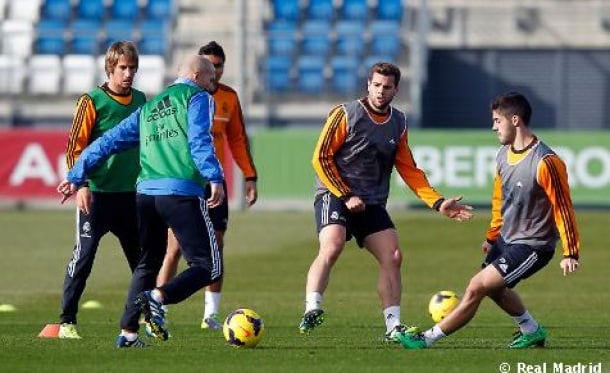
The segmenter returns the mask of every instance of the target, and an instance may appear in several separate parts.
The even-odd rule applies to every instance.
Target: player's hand
[[[460,204],[459,202],[462,198],[462,196],[447,199],[442,203],[438,211],[450,218],[461,222],[467,220],[472,219],[473,215],[471,211],[473,207],[469,205]]]
[[[563,275],[566,276],[570,273],[571,273],[577,270],[579,266],[579,263],[577,259],[571,258],[563,258],[560,263],[560,267],[561,267],[563,271]]]
[[[77,188],[76,186],[66,179],[65,179],[60,182],[56,189],[58,193],[62,194],[61,204],[62,204],[68,199],[76,192]]]
[[[223,184],[221,183],[210,183],[211,189],[211,194],[209,198],[207,200],[207,204],[209,208],[213,208],[217,207],[221,205],[225,197],[225,193],[224,191]]]
[[[482,243],[481,247],[484,254],[488,254],[490,250],[491,250],[493,245],[486,240],[485,239]]]
[[[80,187],[76,193],[76,203],[79,210],[85,214],[88,215],[90,211],[92,196],[90,189],[87,187]]]
[[[246,206],[249,207],[255,204],[256,203],[258,194],[257,193],[257,188],[256,181],[250,180],[245,182],[244,189],[245,187],[245,192]]]
[[[366,206],[364,202],[360,197],[356,196],[350,196],[345,202],[345,204],[348,210],[353,213],[363,212],[365,210]]]

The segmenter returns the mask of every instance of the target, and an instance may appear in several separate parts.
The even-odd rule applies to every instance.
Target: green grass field
[[[335,269],[325,298],[326,322],[308,337],[299,335],[296,328],[303,310],[304,284],[307,269],[317,250],[312,214],[305,212],[260,212],[232,213],[230,229],[226,238],[226,280],[221,310],[225,314],[236,308],[247,307],[256,310],[266,321],[266,336],[256,349],[244,350],[227,347],[220,332],[205,332],[199,329],[203,301],[201,292],[170,308],[169,319],[172,336],[168,342],[150,341],[148,348],[117,350],[114,344],[129,279],[128,269],[114,236],[104,238],[82,301],[94,299],[104,304],[102,309],[79,311],[79,330],[84,339],[79,341],[36,338],[44,324],[57,322],[65,266],[71,254],[74,213],[65,211],[0,211],[1,236],[0,304],[14,304],[19,310],[0,314],[0,372],[62,371],[115,372],[149,371],[190,372],[428,372],[498,372],[501,363],[507,362],[515,373],[519,362],[532,365],[548,364],[547,373],[552,372],[553,363],[574,364],[602,363],[602,372],[610,372],[610,320],[609,271],[610,253],[604,231],[608,232],[609,214],[601,212],[578,212],[582,245],[581,271],[564,279],[559,268],[559,255],[540,273],[517,287],[530,310],[551,332],[546,348],[514,351],[505,348],[514,329],[513,321],[486,300],[470,325],[428,350],[412,351],[379,343],[384,331],[382,317],[376,293],[376,266],[371,256],[350,242]],[[437,290],[450,289],[461,293],[471,275],[478,270],[481,259],[480,245],[489,216],[488,211],[478,211],[474,221],[458,224],[431,212],[394,212],[405,258],[403,269],[403,321],[427,327],[433,324],[427,314],[428,299]]]

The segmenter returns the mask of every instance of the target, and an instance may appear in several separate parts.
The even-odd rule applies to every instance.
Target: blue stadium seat
[[[302,53],[306,55],[320,55],[325,56],[330,51],[331,45],[331,28],[330,23],[324,20],[308,20],[303,24],[301,29],[303,34],[302,47]]]
[[[142,37],[147,36],[155,36],[164,37],[169,39],[171,32],[171,26],[168,20],[161,19],[144,19],[139,23],[138,28],[139,32]]]
[[[99,53],[100,51],[98,38],[95,36],[87,36],[79,35],[73,37],[70,50],[72,54],[95,55]]]
[[[146,18],[151,18],[171,20],[173,21],[175,19],[177,12],[177,5],[176,1],[172,0],[148,0],[148,1],[144,9],[144,14]]]
[[[403,16],[403,8],[401,0],[384,0],[378,1],[377,10],[377,18],[383,20],[390,20],[401,21]]]
[[[70,0],[46,0],[42,8],[42,19],[48,18],[53,19],[58,19],[66,21],[70,19],[72,15],[72,11],[71,4]]]
[[[317,55],[326,56],[330,50],[331,44],[329,35],[325,34],[320,34],[318,35],[304,35],[302,43],[302,52],[306,55]]]
[[[267,35],[268,49],[269,53],[273,55],[293,55],[296,49],[297,44],[296,40],[297,30],[296,24],[292,22],[280,20],[272,22],[268,26],[268,37]]]
[[[139,30],[141,37],[141,39],[138,44],[139,53],[146,54],[166,56],[170,50],[171,38],[171,26],[170,21],[162,19],[157,19],[154,18],[142,20],[139,26]]]
[[[339,21],[336,25],[336,36],[337,34],[336,49],[337,53],[341,55],[350,55],[357,57],[363,53],[365,45],[364,35],[365,27],[363,22],[357,21]]]
[[[298,20],[300,12],[299,4],[299,0],[273,0],[272,3],[273,11],[275,20],[281,20],[294,21]]]
[[[307,12],[308,19],[328,20],[332,20],[334,15],[334,11],[333,0],[310,0],[308,5]]]
[[[343,0],[343,5],[340,12],[341,18],[346,20],[361,21],[366,21],[369,11],[369,7],[366,0]]]
[[[264,71],[266,89],[273,93],[289,91],[292,88],[290,72],[292,61],[291,57],[283,56],[268,56],[265,62]]]
[[[359,64],[357,60],[349,56],[336,56],[331,59],[331,66],[333,74],[331,79],[333,91],[341,94],[353,94],[358,92],[359,88],[364,85],[359,75]]]
[[[392,56],[382,55],[370,55],[364,59],[361,66],[361,70],[363,74],[363,77],[367,78],[369,69],[376,63],[381,62],[385,62],[396,63],[396,58]]]
[[[395,36],[391,37],[385,36],[381,36],[379,37],[374,37],[371,42],[371,52],[377,54],[391,56],[394,60],[401,52],[401,43],[399,38]]]
[[[99,44],[98,33],[101,28],[101,23],[96,20],[77,19],[70,25],[73,37],[71,44],[71,54],[82,54],[95,55],[100,52]]]
[[[132,21],[125,19],[110,19],[104,23],[105,34],[104,49],[108,48],[113,42],[127,40],[134,41],[134,33],[135,29]]]
[[[167,56],[169,52],[170,48],[169,42],[166,37],[158,36],[151,36],[143,35],[142,38],[138,44],[139,53],[144,54]]]
[[[370,27],[371,39],[371,53],[379,55],[389,56],[396,60],[401,51],[400,23],[396,21],[386,20],[379,20],[371,23]]]
[[[105,15],[105,6],[103,0],[80,0],[77,7],[77,17],[82,19],[86,19],[103,20]]]
[[[397,61],[393,56],[385,55],[370,55],[364,59],[363,66],[366,71],[376,63],[379,62],[383,62],[396,63]]]
[[[65,42],[66,21],[59,19],[43,19],[38,22],[36,26],[35,53],[40,54],[49,54],[62,55],[67,52],[66,41]]]
[[[300,92],[307,94],[319,94],[323,93],[325,89],[324,62],[324,58],[317,56],[301,56],[297,62],[298,78],[298,88]]]
[[[112,4],[110,13],[111,13],[112,18],[117,19],[130,20],[134,20],[138,17],[139,11],[139,6],[137,0],[115,0]]]

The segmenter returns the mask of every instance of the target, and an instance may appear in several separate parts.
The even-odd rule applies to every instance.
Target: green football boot
[[[538,347],[544,347],[546,339],[548,332],[543,326],[539,325],[537,330],[533,333],[525,333],[518,332],[515,337],[511,343],[508,347],[512,349],[521,349],[531,347],[533,346]]]
[[[419,332],[419,328],[415,326],[409,326],[402,324],[397,325],[391,330],[385,334],[382,341],[385,343],[394,344],[400,344],[399,334],[410,333],[414,334]]]
[[[418,331],[414,332],[408,332],[398,334],[398,338],[402,346],[407,349],[423,349],[428,347],[424,337],[423,333]]]

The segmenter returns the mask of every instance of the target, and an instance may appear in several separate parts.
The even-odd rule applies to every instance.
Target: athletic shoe
[[[152,330],[151,324],[149,323],[144,322],[144,328],[146,336],[150,338],[158,338],[157,335],[154,334]],[[171,334],[168,330],[167,333],[168,339],[171,338]],[[166,324],[167,326],[167,322],[166,320]]]
[[[58,338],[63,339],[81,339],[83,338],[79,335],[75,324],[67,323],[62,323],[60,326],[58,334]]]
[[[409,326],[402,324],[397,325],[391,330],[385,334],[382,341],[385,343],[392,343],[399,344],[400,340],[398,336],[400,334],[406,333],[410,333],[414,334],[419,332],[419,328],[415,326]]]
[[[151,333],[158,338],[164,341],[168,339],[169,335],[168,331],[165,328],[165,324],[164,311],[161,303],[154,300],[151,295],[151,291],[144,291],[137,296],[135,302],[140,308],[141,311],[144,315],[145,322],[150,324]]]
[[[417,330],[414,329],[414,332],[409,332],[409,331],[402,333],[397,333],[397,337],[402,346],[407,349],[423,349],[428,347],[425,340],[423,333],[416,328]]]
[[[150,324],[150,323],[144,321],[143,324],[144,324],[144,328],[146,336],[150,338],[157,338],[157,336],[152,332],[152,328]]]
[[[511,343],[508,347],[514,349],[519,349],[526,348],[534,346],[538,347],[542,347],[545,345],[546,337],[548,336],[548,332],[543,326],[539,325],[537,330],[533,333],[526,333],[518,332],[515,337]]]
[[[201,329],[217,330],[222,329],[223,326],[221,321],[219,319],[219,315],[217,314],[213,314],[203,319],[201,323]]]
[[[299,330],[301,334],[310,334],[311,330],[323,323],[324,319],[324,311],[321,309],[316,309],[308,311],[304,314],[301,321],[299,326]]]
[[[138,337],[133,341],[128,341],[126,337],[122,335],[119,335],[116,340],[116,344],[117,348],[126,348],[131,347],[142,348],[146,346],[144,342]]]
[[[147,334],[148,337],[154,337],[153,335],[149,334],[150,332],[150,324],[145,321],[144,315],[141,315],[139,320],[139,324],[141,325],[145,325],[146,326]],[[167,304],[166,306],[165,304],[161,307],[164,312],[164,316],[166,319],[166,326],[167,324],[167,316],[169,312],[169,308]]]

